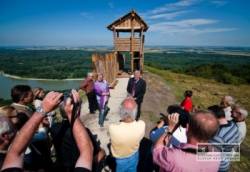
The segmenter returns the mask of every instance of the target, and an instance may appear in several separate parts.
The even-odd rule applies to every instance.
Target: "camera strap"
[[[182,148],[181,150],[184,152],[193,154],[197,154],[197,152],[198,150],[194,148]]]
[[[80,109],[81,103],[79,102],[74,103],[76,102],[74,102],[72,113],[71,122],[70,120],[72,130],[73,130],[73,126],[76,119],[76,117],[77,119],[80,114]]]
[[[192,148],[182,148],[180,149],[184,152],[195,154],[197,154],[197,152],[208,152],[208,147],[202,147],[205,149],[199,148],[198,149]]]

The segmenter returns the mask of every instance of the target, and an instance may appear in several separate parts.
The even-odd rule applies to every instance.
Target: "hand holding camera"
[[[168,115],[168,130],[171,134],[172,133],[174,129],[179,122],[179,118],[180,114],[178,113],[174,113],[170,115]]]
[[[81,101],[80,97],[77,91],[76,90],[72,90],[70,96],[65,98],[64,106],[64,110],[70,122],[71,120],[79,116],[80,115],[80,111]]]
[[[63,94],[58,92],[57,92],[52,91],[48,93],[45,97],[42,102],[42,105],[41,106],[44,112],[47,113],[51,112],[53,110],[58,106],[61,101],[61,98]]]

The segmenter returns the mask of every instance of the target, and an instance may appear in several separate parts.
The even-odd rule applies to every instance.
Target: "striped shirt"
[[[220,127],[216,134],[209,142],[212,143],[217,143],[222,144],[227,143],[225,144],[235,143],[239,143],[240,135],[237,125],[232,121],[228,121],[228,123],[223,125],[220,125]],[[230,166],[230,161],[224,160],[226,161],[221,161],[219,171],[228,171]],[[223,150],[225,153],[225,151],[229,152],[233,148],[233,144],[232,146],[228,145],[224,145],[226,146],[218,147],[216,147],[220,150],[224,149]]]

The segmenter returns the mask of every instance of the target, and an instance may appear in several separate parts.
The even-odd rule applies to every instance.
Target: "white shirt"
[[[225,118],[228,120],[226,121],[231,121],[232,119],[231,114],[232,116],[231,110],[232,112],[232,108],[230,107],[231,106],[227,107],[223,109],[225,113]]]
[[[239,130],[240,136],[239,140],[241,144],[243,142],[246,136],[246,131],[247,133],[246,129],[246,125],[245,121],[241,121],[243,122],[237,122],[236,125],[237,125]]]
[[[173,135],[179,142],[183,143],[187,143],[186,128],[184,128],[181,126],[180,126],[174,131]]]

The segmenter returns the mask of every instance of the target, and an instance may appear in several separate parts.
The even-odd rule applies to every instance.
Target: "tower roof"
[[[114,22],[107,26],[108,29],[112,31],[115,30],[122,32],[130,32],[132,29],[133,27],[134,31],[139,31],[144,30],[142,31],[147,31],[148,27],[148,26],[142,18],[133,10],[132,11],[128,13],[120,18],[114,21]],[[132,19],[134,19],[133,22],[132,24]]]

